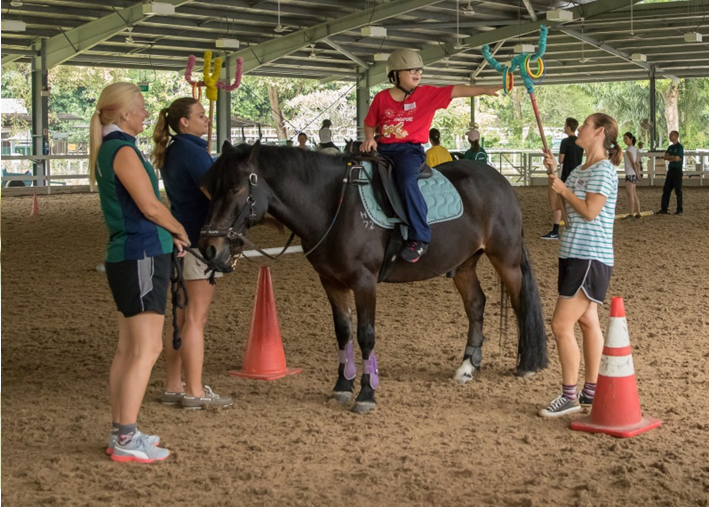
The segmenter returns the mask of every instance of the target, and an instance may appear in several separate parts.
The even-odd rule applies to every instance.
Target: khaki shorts
[[[183,276],[184,280],[203,280],[209,278],[209,273],[205,274],[206,265],[197,259],[195,256],[188,252],[183,259],[184,261]],[[223,277],[223,273],[219,272],[215,272],[215,278]]]

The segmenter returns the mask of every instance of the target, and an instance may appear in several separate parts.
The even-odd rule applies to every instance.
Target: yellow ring
[[[509,67],[505,67],[503,73],[503,89],[506,95],[512,90],[514,86],[514,74],[511,72]]]
[[[528,55],[525,59],[525,69],[530,78],[537,79],[541,77],[544,73],[544,63],[541,57],[536,59],[538,66],[536,74],[532,72],[530,62],[533,55]]]

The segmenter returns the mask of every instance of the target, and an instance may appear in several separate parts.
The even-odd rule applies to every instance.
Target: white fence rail
[[[49,193],[53,191],[85,191],[88,184],[88,155],[44,155],[42,156],[10,156],[2,158],[2,184],[3,192],[24,193],[20,188],[33,187],[32,191],[39,191]],[[541,153],[535,150],[500,150],[490,149],[488,153],[490,163],[515,186],[546,185],[546,171],[543,166]],[[684,176],[685,184],[703,186],[709,183],[709,150],[687,150],[684,159]],[[666,164],[663,158],[664,152],[649,152],[640,154],[643,167],[643,178],[639,185],[663,185],[666,172]],[[44,176],[35,176],[35,166],[45,167]],[[622,179],[623,171],[621,166],[618,170]]]

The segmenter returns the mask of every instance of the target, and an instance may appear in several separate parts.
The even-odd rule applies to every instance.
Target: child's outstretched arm
[[[454,85],[451,94],[451,98],[471,97],[485,95],[497,96],[497,92],[502,89],[502,85],[486,86],[478,86],[458,85]]]

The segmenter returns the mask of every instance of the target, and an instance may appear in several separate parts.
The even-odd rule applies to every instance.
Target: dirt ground
[[[9,506],[68,505],[400,506],[535,505],[709,505],[709,362],[707,305],[709,189],[685,188],[685,216],[657,216],[616,223],[616,262],[609,295],[624,297],[643,413],[663,419],[662,427],[629,440],[569,430],[569,422],[578,415],[545,421],[535,415],[559,390],[560,370],[553,338],[549,344],[551,367],[528,381],[511,376],[516,348],[512,312],[506,337],[500,337],[498,282],[488,261],[481,262],[481,278],[487,297],[483,373],[464,387],[450,379],[462,357],[468,323],[452,281],[442,278],[416,284],[379,285],[376,347],[381,375],[377,408],[366,416],[355,415],[327,398],[336,380],[337,352],[329,306],[313,270],[300,253],[288,256],[270,265],[288,366],[304,368],[302,373],[273,382],[251,381],[225,375],[242,361],[259,266],[244,261],[235,273],[220,280],[207,331],[205,379],[216,391],[236,398],[232,410],[191,412],[164,406],[156,401],[164,385],[162,358],[154,370],[138,423],[144,432],[159,434],[172,453],[166,462],[150,465],[112,463],[103,452],[110,427],[107,391],[109,366],[116,343],[115,308],[103,273],[97,272],[106,240],[97,195],[40,196],[38,217],[29,216],[31,197],[2,198],[2,503]],[[544,188],[519,188],[528,241],[548,323],[556,299],[557,243],[537,239],[549,229]],[[658,209],[661,189],[640,188],[642,210]],[[285,240],[269,229],[256,230],[251,237],[264,246],[277,246]],[[621,190],[618,211],[625,211],[627,201]],[[601,310],[604,331],[610,307]]]

